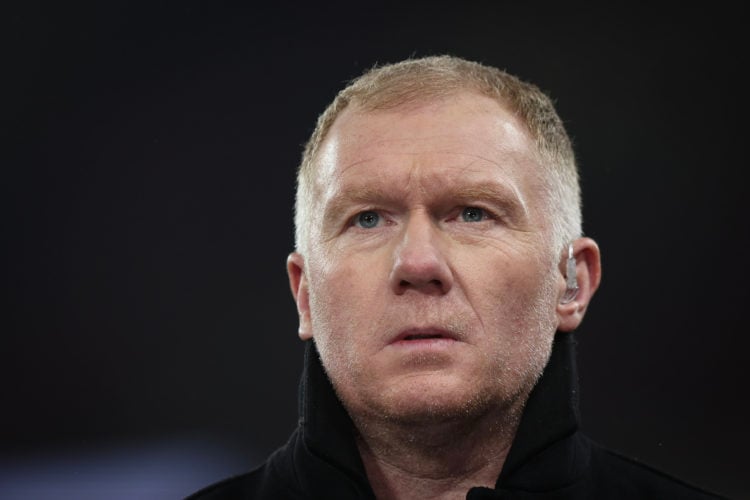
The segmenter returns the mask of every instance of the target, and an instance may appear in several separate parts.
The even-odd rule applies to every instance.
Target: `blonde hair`
[[[473,91],[494,99],[522,120],[535,142],[543,170],[548,198],[547,209],[551,227],[552,244],[559,250],[581,234],[581,209],[579,180],[575,157],[570,140],[550,98],[535,85],[525,82],[500,69],[453,56],[444,55],[407,60],[370,69],[341,90],[317,120],[316,126],[304,149],[298,172],[295,208],[295,242],[297,250],[306,253],[309,242],[310,211],[314,202],[315,160],[320,147],[337,117],[351,104],[365,112],[391,109],[410,104],[427,102],[451,96],[460,91]]]

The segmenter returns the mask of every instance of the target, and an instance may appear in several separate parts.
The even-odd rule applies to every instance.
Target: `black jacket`
[[[479,487],[472,488],[467,495],[467,499],[516,499],[521,500],[562,499],[716,499],[721,497],[708,493],[640,463],[603,448],[590,440],[579,429],[577,376],[575,370],[575,347],[573,334],[558,333],[549,363],[529,398],[517,433],[494,489]],[[286,444],[271,455],[265,463],[255,470],[208,487],[190,496],[188,500],[271,499],[373,499],[374,495],[369,484],[352,433],[353,423],[337,398],[311,341],[305,350],[305,367],[300,386],[300,416],[299,425]]]

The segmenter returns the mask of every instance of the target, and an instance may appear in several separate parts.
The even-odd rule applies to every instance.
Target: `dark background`
[[[599,242],[603,255],[603,283],[579,332],[583,426],[597,440],[693,482],[735,498],[750,498],[747,366],[748,232],[745,183],[747,128],[745,28],[739,11],[717,2],[692,7],[580,6],[568,3],[553,8],[530,2],[475,2],[459,7],[437,2],[278,4],[272,7],[191,0],[179,2],[19,3],[2,13],[2,211],[3,290],[0,437],[0,497],[54,498],[177,498],[207,483],[250,468],[285,439],[294,426],[302,347],[296,336],[296,314],[285,275],[285,258],[293,245],[292,211],[295,165],[316,118],[345,82],[373,65],[415,56],[448,53],[495,65],[538,84],[553,97],[575,143],[582,171],[585,232]]]

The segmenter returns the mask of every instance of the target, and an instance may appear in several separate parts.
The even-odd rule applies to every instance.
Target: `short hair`
[[[546,207],[551,225],[552,244],[558,249],[566,248],[568,242],[581,235],[581,207],[579,179],[575,156],[570,139],[551,99],[536,86],[497,68],[449,55],[441,55],[407,60],[372,68],[350,82],[334,99],[319,117],[315,128],[304,149],[298,171],[295,207],[295,243],[297,250],[306,253],[309,242],[310,210],[315,199],[315,161],[320,148],[337,117],[350,105],[356,105],[358,109],[367,112],[392,109],[401,106],[428,102],[448,97],[462,91],[472,91],[492,98],[522,120],[534,141],[542,168],[548,202]]]

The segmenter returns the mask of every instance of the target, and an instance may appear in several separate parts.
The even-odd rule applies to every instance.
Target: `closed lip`
[[[459,340],[459,336],[451,331],[437,327],[421,327],[417,328],[409,328],[402,331],[392,339],[391,343],[425,340],[439,339],[452,340]]]

